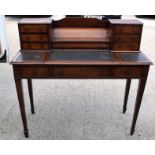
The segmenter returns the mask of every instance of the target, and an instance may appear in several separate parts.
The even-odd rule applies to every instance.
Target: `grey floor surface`
[[[145,139],[155,139],[155,66],[152,66],[150,70],[142,104],[136,128],[135,134],[131,137],[129,133],[134,107],[138,81],[133,79],[128,102],[128,109],[125,115],[122,114],[122,109],[125,85],[125,80],[33,80],[34,94],[34,98],[36,114],[32,115],[30,111],[30,104],[28,96],[27,85],[25,79],[23,82],[24,86],[26,110],[30,135],[29,139],[45,139],[60,140],[58,139],[69,140],[74,139],[81,140],[108,140],[112,139],[116,140],[125,139],[138,139],[136,140]],[[0,139],[24,139],[22,124],[18,104],[12,69],[12,66],[8,63],[4,64],[0,64]],[[143,32],[142,43],[141,50],[155,63],[155,27],[145,26]],[[12,59],[19,49],[19,39],[18,35],[17,22],[19,19],[8,18],[6,23],[10,50],[10,59]]]

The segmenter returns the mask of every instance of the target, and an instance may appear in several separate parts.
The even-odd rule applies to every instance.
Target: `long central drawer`
[[[106,67],[98,66],[100,67],[92,66],[80,66],[82,67],[78,66],[54,66],[52,69],[53,76],[56,77],[77,78],[93,78],[106,77],[110,76],[112,67]]]

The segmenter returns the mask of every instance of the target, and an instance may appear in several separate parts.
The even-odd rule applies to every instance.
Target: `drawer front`
[[[76,42],[78,43],[74,42],[53,42],[52,45],[52,47],[58,49],[56,48],[68,49],[66,48],[71,49],[110,49],[110,43],[103,43],[105,42],[101,43],[97,43],[89,42],[91,43],[87,42]]]
[[[21,36],[21,40],[24,41],[30,42],[35,41],[41,42],[42,41],[48,41],[48,35],[46,34],[22,34]]]
[[[22,44],[22,49],[27,50],[31,50],[29,49],[34,50],[45,50],[49,49],[49,44],[47,43],[22,43],[21,46]]]
[[[117,25],[116,27],[115,25],[114,32],[117,33],[141,33],[141,28],[142,30],[141,26],[133,25]]]
[[[113,50],[124,51],[122,50],[127,51],[138,51],[139,49],[139,43],[114,43],[112,51]]]
[[[47,33],[48,31],[48,25],[38,24],[40,25],[36,24],[32,24],[34,25],[28,24],[24,25],[19,25],[19,29],[21,33]]]
[[[114,34],[114,41],[117,42],[139,42],[140,40],[140,35],[132,34]]]
[[[111,67],[99,67],[91,66],[93,67],[81,66],[83,67],[77,66],[55,66],[52,71],[52,73],[54,77],[67,78],[98,78],[107,77],[111,76]]]
[[[136,78],[141,77],[143,76],[143,74],[142,67],[135,66],[131,67],[128,67],[121,66],[117,67],[114,67],[114,73],[113,71],[114,77],[120,78],[131,77],[138,77]]]
[[[49,77],[49,68],[47,67],[42,66],[38,67],[28,66],[23,66],[21,67],[20,68],[20,76],[23,77],[37,77],[35,78],[40,77]]]
[[[14,66],[14,72],[16,77],[26,78],[30,77],[31,78],[143,78],[147,76],[148,72],[148,67],[136,66],[50,66],[18,66]]]

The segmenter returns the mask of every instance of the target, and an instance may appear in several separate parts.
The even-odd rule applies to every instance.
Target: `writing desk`
[[[28,137],[28,130],[25,109],[23,96],[22,79],[26,78],[28,81],[28,86],[31,104],[32,113],[34,113],[33,96],[32,83],[32,79],[42,79],[46,78],[57,79],[114,79],[127,79],[123,110],[124,114],[127,106],[127,102],[131,80],[132,79],[139,79],[139,84],[135,106],[135,110],[134,112],[132,124],[130,132],[131,136],[134,132],[136,122],[146,82],[149,69],[151,63],[146,57],[143,53],[139,52],[140,53],[112,53],[109,51],[99,50],[95,50],[89,49],[91,50],[59,49],[52,49],[51,51],[42,52],[42,51],[38,52],[34,51],[25,52],[23,51],[18,53],[14,60],[12,61],[17,92],[20,108],[24,129],[25,136]]]
[[[22,79],[26,78],[28,82],[28,87],[32,113],[34,113],[33,93],[32,86],[32,79],[43,79],[47,78],[54,79],[127,79],[126,86],[123,109],[123,113],[125,113],[127,106],[128,95],[130,89],[131,79],[139,79],[139,83],[132,124],[130,132],[131,136],[134,132],[136,123],[145,87],[150,65],[152,64],[148,58],[140,51],[140,47],[143,24],[136,20],[101,20],[88,18],[65,18],[59,21],[54,21],[50,18],[45,19],[23,19],[18,24],[21,49],[16,56],[11,62],[13,66],[14,74],[21,115],[23,123],[25,136],[28,137],[28,131],[26,115],[23,96]]]

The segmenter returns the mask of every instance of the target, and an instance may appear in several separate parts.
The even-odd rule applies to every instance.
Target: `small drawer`
[[[35,41],[41,42],[44,41],[48,41],[48,35],[46,34],[21,34],[21,40],[24,41],[30,42]]]
[[[137,78],[142,77],[143,72],[143,68],[142,67],[134,66],[129,67],[125,66],[126,67],[122,66],[118,66],[120,67],[114,67],[114,71],[113,74],[114,72],[114,77],[119,78],[133,77]]]
[[[138,51],[139,49],[139,43],[125,43],[121,42],[123,43],[114,42],[112,50],[125,51]]]
[[[140,40],[140,35],[134,34],[114,34],[114,41],[117,42],[139,42]]]
[[[23,43],[21,44],[22,48],[22,49],[27,50],[45,50],[49,49],[49,44],[47,43]]]
[[[49,77],[49,68],[48,67],[40,66],[36,67],[30,66],[23,66],[21,67],[20,68],[20,76],[25,77],[37,77],[35,78],[39,77],[37,78],[42,77]]]
[[[47,66],[43,67],[45,66],[40,66],[38,67],[34,67],[34,76],[37,77],[49,77],[49,68]]]
[[[135,25],[118,25],[114,27],[114,33],[141,33],[142,27],[138,25],[139,26]]]
[[[21,25],[19,25],[20,34],[21,33],[47,33],[48,31],[48,25],[38,24],[25,24],[27,25],[23,24]]]
[[[30,77],[34,76],[34,68],[32,67],[23,66],[25,67],[20,67],[20,76],[25,77],[29,76],[27,77],[31,76]]]
[[[98,78],[109,77],[111,74],[111,67],[105,67],[99,66],[101,67],[97,66],[99,67],[91,66],[54,66],[56,67],[52,68],[52,72],[54,77],[61,78]]]

